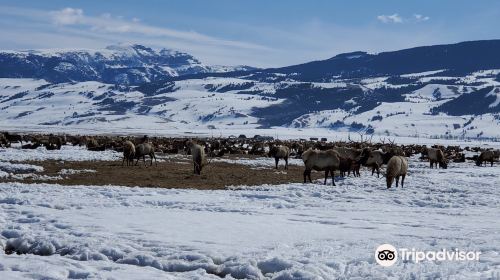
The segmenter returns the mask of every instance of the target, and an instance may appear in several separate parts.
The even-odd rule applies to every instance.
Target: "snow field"
[[[63,161],[105,161],[122,160],[122,154],[111,150],[97,152],[93,151],[88,151],[83,145],[82,147],[78,146],[63,145],[60,150],[48,150],[44,147],[40,147],[36,149],[26,149],[8,148],[4,149],[0,148],[0,159],[3,161],[17,161],[15,162],[32,161],[56,160]]]
[[[361,178],[338,178],[336,187],[322,185],[320,180],[312,184],[297,184],[250,186],[236,186],[226,190],[165,189],[88,186],[65,186],[53,184],[0,183],[0,240],[5,248],[26,255],[0,255],[0,277],[39,279],[50,277],[55,279],[119,277],[126,279],[146,278],[151,279],[215,279],[219,277],[257,279],[367,279],[410,279],[433,278],[468,279],[495,279],[500,267],[500,245],[498,241],[500,204],[497,188],[500,171],[498,167],[476,167],[471,163],[451,164],[449,169],[430,169],[427,164],[411,157],[409,174],[404,189],[385,189],[385,179],[370,175],[364,170]],[[426,250],[454,249],[482,251],[480,262],[450,262],[398,263],[389,269],[379,266],[373,258],[375,248],[382,243],[390,243],[396,247],[415,248]]]

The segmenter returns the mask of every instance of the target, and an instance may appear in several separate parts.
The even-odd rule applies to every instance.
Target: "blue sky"
[[[500,1],[489,0],[475,1],[430,0],[410,1],[397,0],[389,1],[292,1],[278,0],[270,1],[258,0],[250,1],[228,0],[173,0],[169,1],[151,0],[134,1],[130,0],[112,1],[83,0],[69,1],[22,1],[0,0],[0,49],[75,48],[99,48],[118,43],[137,43],[156,48],[171,48],[191,53],[207,64],[218,64],[229,65],[244,64],[263,67],[281,66],[328,58],[343,52],[358,51],[379,52],[424,45],[450,43],[471,40],[500,38]]]

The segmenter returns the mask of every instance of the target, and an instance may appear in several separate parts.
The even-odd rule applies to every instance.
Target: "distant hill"
[[[207,66],[188,54],[169,50],[155,50],[139,45],[110,47],[100,51],[53,51],[0,52],[0,124],[39,125],[102,127],[113,125],[132,127],[145,124],[152,129],[175,129],[183,131],[233,129],[243,131],[248,128],[267,128],[276,126],[292,128],[321,128],[339,131],[360,131],[385,135],[430,136],[500,137],[500,40],[466,42],[455,44],[420,47],[376,54],[356,52],[341,54],[326,60],[279,68],[259,69],[246,66],[237,67]]]
[[[135,44],[136,45],[119,45],[109,46],[102,50],[45,50],[23,51],[6,51],[0,52],[0,77],[7,78],[28,78],[43,79],[55,83],[67,82],[96,81],[125,85],[135,85],[164,79],[170,77],[175,77],[190,74],[213,72],[226,72],[236,70],[249,70],[255,68],[244,66],[233,67],[229,66],[207,66],[189,54],[168,49],[154,50],[150,48]]]

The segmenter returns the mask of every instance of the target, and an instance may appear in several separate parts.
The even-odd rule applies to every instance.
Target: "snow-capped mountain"
[[[202,64],[199,60],[187,53],[166,49],[156,50],[140,45],[122,45],[109,46],[101,50],[41,50],[19,51],[6,51],[0,52],[0,77],[7,78],[30,78],[43,79],[52,83],[71,82],[94,81],[124,85],[135,85],[182,75],[211,72],[225,72],[237,70],[248,70],[256,68],[244,66],[209,66]]]
[[[0,77],[12,77],[0,79],[0,127],[54,127],[58,129],[71,126],[99,129],[112,127],[149,129],[158,132],[167,130],[188,131],[225,131],[276,127],[295,129],[319,128],[332,131],[362,131],[384,135],[431,137],[500,137],[500,40],[491,40],[425,47],[375,54],[356,52],[338,55],[330,59],[281,68],[265,69],[214,67],[203,66],[189,55],[165,50],[157,52],[147,48],[136,46],[128,51],[108,48],[109,53],[100,52],[87,56],[87,62],[74,69],[69,66],[60,70],[68,77],[72,71],[94,73],[85,66],[92,65],[90,57],[101,56],[108,70],[114,65],[124,72],[140,68],[142,73],[151,73],[161,65],[168,65],[171,74],[162,74],[162,78],[149,78],[142,84],[128,76],[125,82],[115,77],[110,80],[100,78],[77,80],[57,84],[51,79],[35,75],[14,75],[2,65]],[[132,67],[133,61],[156,67]],[[50,57],[42,51],[38,57]],[[173,63],[173,57],[178,57],[178,64]],[[126,69],[119,66],[125,64],[130,66]],[[21,70],[20,64],[13,63]]]

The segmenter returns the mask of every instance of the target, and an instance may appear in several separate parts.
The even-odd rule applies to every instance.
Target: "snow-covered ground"
[[[264,157],[260,157],[252,159],[244,158],[230,158],[232,159],[224,158],[216,158],[210,159],[214,162],[220,162],[233,163],[238,164],[247,165],[253,168],[270,167],[274,167],[275,163],[274,159],[272,159]],[[303,165],[303,163],[302,159],[289,158],[288,160],[288,164],[291,165]],[[284,160],[282,158],[279,162],[279,166],[284,166],[285,164]]]
[[[405,188],[386,190],[385,179],[363,173],[361,178],[338,179],[336,188],[330,185],[297,183],[274,186],[239,186],[224,190],[212,190],[133,188],[114,186],[67,186],[52,184],[0,183],[0,241],[2,248],[23,254],[7,255],[0,251],[0,279],[65,279],[70,278],[113,279],[215,279],[225,278],[273,279],[498,279],[500,275],[500,250],[499,233],[500,197],[498,190],[499,167],[476,167],[471,163],[451,164],[449,169],[429,169],[428,164],[412,158]],[[384,242],[395,246],[428,250],[453,249],[481,251],[480,261],[457,262],[443,261],[416,263],[400,261],[389,269],[375,263],[374,249]]]
[[[48,150],[44,147],[40,147],[36,149],[3,148],[0,148],[0,160],[5,161],[38,161],[49,160],[72,161],[109,161],[122,159],[122,155],[119,153],[112,150],[108,150],[99,152],[90,151],[85,147],[63,145],[60,150]]]

